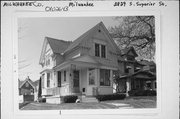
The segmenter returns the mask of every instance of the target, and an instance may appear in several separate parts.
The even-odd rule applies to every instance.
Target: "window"
[[[104,58],[106,57],[106,50],[105,45],[101,45],[101,57]]]
[[[74,71],[73,75],[74,73],[74,81],[73,84],[74,82],[74,87],[79,87],[79,71]]]
[[[102,45],[95,43],[95,56],[99,57],[106,58],[106,46],[104,45]]]
[[[47,54],[46,59],[45,61],[47,62],[45,62],[47,67],[49,64],[50,66],[50,55],[48,55]]]
[[[125,73],[129,73],[129,69],[130,69],[127,63],[124,63],[124,69]]]
[[[64,71],[64,81],[66,81],[66,71]]]
[[[89,69],[89,85],[95,85],[95,70],[93,69]]]
[[[95,56],[99,57],[100,55],[100,45],[95,43]]]
[[[58,87],[61,87],[61,73],[62,72],[58,71]]]
[[[110,86],[110,70],[104,69],[100,69],[100,86]]]
[[[132,56],[127,56],[127,60],[132,61],[134,61],[134,57]]]
[[[47,73],[47,87],[50,87],[50,73]]]

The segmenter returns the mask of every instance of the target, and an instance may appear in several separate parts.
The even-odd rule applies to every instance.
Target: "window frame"
[[[64,70],[63,74],[64,72],[64,82],[66,82],[66,70]]]
[[[100,80],[99,83],[100,83],[100,86],[111,86],[111,81],[110,81],[110,70],[109,69],[100,69]],[[108,75],[107,77],[106,75]],[[108,77],[108,78],[105,78]],[[102,75],[102,74],[104,74]],[[108,73],[108,74],[107,74]]]
[[[57,87],[61,87],[61,79],[62,81],[61,76],[62,75],[61,71],[57,71]]]
[[[89,75],[88,82],[89,85],[96,85],[95,78],[96,80],[95,75],[95,69],[89,69],[88,74]],[[90,76],[90,74],[93,74],[93,76]],[[93,83],[92,84],[92,82],[93,82]]]
[[[106,58],[107,55],[106,50],[106,45],[105,44],[95,43],[95,56],[97,57]]]
[[[47,73],[47,88],[49,88],[50,87],[50,76],[52,75],[50,73]],[[49,75],[48,75],[49,74]],[[49,76],[49,77],[48,77]]]
[[[96,43],[95,44],[95,55],[96,57],[100,57],[100,44]]]
[[[101,58],[106,58],[106,45],[102,45],[101,43]],[[103,50],[103,48],[104,48],[104,49]]]

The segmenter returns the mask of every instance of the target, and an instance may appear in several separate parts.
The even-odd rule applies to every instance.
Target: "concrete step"
[[[85,96],[81,97],[81,101],[84,102],[98,102],[98,100],[94,97],[83,97]]]

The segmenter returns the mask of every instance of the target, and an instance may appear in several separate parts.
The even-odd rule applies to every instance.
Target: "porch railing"
[[[65,86],[59,87],[47,88],[46,91],[46,95],[50,95],[52,96],[59,95],[63,95],[61,96],[68,94],[69,93],[69,89],[67,85],[63,85]]]

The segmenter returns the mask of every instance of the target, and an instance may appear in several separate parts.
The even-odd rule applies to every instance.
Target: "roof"
[[[155,79],[156,75],[156,74],[148,70],[140,70],[136,72],[135,73],[121,76],[120,79],[122,79],[130,77],[139,78],[144,79],[148,79],[152,80],[150,79]]]
[[[98,27],[100,27],[100,23],[101,24],[103,23],[101,22],[99,23],[86,32],[82,35],[72,42],[72,44],[64,51],[66,52],[71,50],[80,44],[81,42],[84,38],[85,37],[91,33],[95,31],[94,30]]]
[[[20,89],[25,83],[26,82],[28,81],[33,87],[37,87],[35,86],[39,85],[39,80],[34,81],[34,83],[28,76],[26,79],[22,81],[18,79],[18,84]]]
[[[155,62],[153,61],[143,60],[138,61],[136,62],[138,63],[145,66],[151,66],[155,65]]]
[[[102,21],[100,22],[89,30],[83,34],[71,43],[68,48],[64,51],[64,53],[69,51],[78,46],[80,46],[81,43],[83,39],[87,39],[84,37],[86,37],[92,34],[101,28],[103,28],[103,29],[111,40],[112,40],[111,36],[110,36],[109,32],[106,28]],[[114,43],[117,50],[118,49],[119,52],[121,50],[117,47],[116,47],[117,45],[113,42],[115,41],[111,42]]]
[[[132,76],[142,75],[146,75],[151,78],[155,76],[156,75],[152,72],[147,70],[141,70],[139,71],[134,73]]]
[[[138,56],[133,46],[129,47],[128,47],[121,50],[121,54],[123,55],[127,55],[129,52],[130,51],[134,51],[132,52],[136,55],[134,56]]]
[[[24,81],[20,81],[18,78],[18,83],[19,89],[20,87]]]
[[[54,38],[46,37],[47,41],[49,44],[51,48],[54,53],[63,53],[68,47],[72,42],[71,41],[67,41],[55,39]]]
[[[87,37],[92,35],[94,33],[101,28],[102,28],[105,33],[106,31],[107,37],[111,40],[112,40],[112,44],[115,46],[113,47],[117,49],[115,50],[119,52],[117,53],[120,53],[120,49],[118,47],[112,39],[110,35],[108,31],[104,25],[102,21],[83,34],[75,40],[73,42],[69,41],[60,40],[48,37],[45,37],[45,41],[44,42],[43,47],[40,58],[39,63],[41,64],[43,59],[43,55],[45,52],[45,48],[48,42],[51,48],[54,53],[61,53],[59,54],[63,53],[63,54],[69,51],[70,51],[76,47],[80,46],[83,40],[87,38]]]

